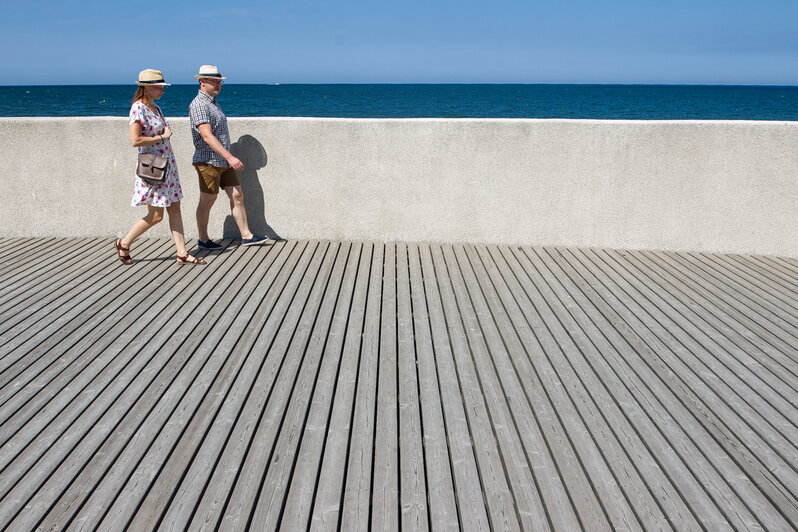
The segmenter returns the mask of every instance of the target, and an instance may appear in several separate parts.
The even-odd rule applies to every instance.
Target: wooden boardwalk
[[[176,265],[170,241],[142,239],[133,249],[135,264],[127,268],[115,260],[112,241],[80,239],[0,239],[0,527],[9,529],[324,530],[792,530],[798,520],[798,260],[769,257],[521,247],[292,241],[258,248],[228,247],[201,267]]]

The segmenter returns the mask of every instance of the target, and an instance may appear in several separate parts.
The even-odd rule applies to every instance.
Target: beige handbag
[[[136,174],[140,178],[151,185],[160,185],[165,183],[168,169],[168,159],[151,153],[139,153]]]
[[[136,175],[144,181],[154,186],[161,185],[166,182],[168,167],[168,159],[151,153],[139,153],[136,172]],[[158,110],[163,124],[166,125],[166,120],[159,108]]]

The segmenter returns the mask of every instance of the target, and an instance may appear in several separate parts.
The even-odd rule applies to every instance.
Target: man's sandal
[[[187,255],[183,256],[182,257],[178,255],[176,261],[179,264],[186,264],[199,265],[206,264],[206,261],[200,258],[194,257],[189,261],[189,257],[188,253]]]
[[[115,246],[118,254],[118,257],[123,264],[128,265],[134,264],[133,263],[132,259],[129,254],[130,249],[122,246],[121,239],[117,239],[115,242]],[[122,253],[125,252],[125,254]]]

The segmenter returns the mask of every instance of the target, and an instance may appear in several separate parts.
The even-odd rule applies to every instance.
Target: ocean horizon
[[[445,118],[543,118],[677,120],[753,120],[798,121],[798,86],[780,85],[677,85],[577,84],[230,84],[223,86],[218,102],[229,117]],[[36,85],[0,86],[0,95],[4,102],[0,116],[8,117],[127,116],[136,85],[110,85]],[[159,103],[165,114],[171,116],[188,116],[188,106],[199,88],[194,84],[171,85]]]

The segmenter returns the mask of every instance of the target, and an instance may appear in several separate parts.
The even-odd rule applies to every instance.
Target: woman
[[[150,185],[137,176],[135,184],[132,206],[147,205],[148,213],[132,227],[124,238],[116,240],[115,245],[120,261],[128,266],[133,263],[129,253],[131,244],[141,235],[163,219],[165,209],[169,216],[169,224],[177,250],[177,264],[206,264],[204,260],[192,256],[186,250],[180,206],[182,195],[175,158],[169,141],[172,132],[159,107],[154,101],[161,98],[167,85],[160,71],[148,69],[140,72],[137,89],[130,112],[130,122],[129,133],[131,145],[139,149],[140,153],[153,153],[167,158],[169,162],[166,181],[159,185]]]

